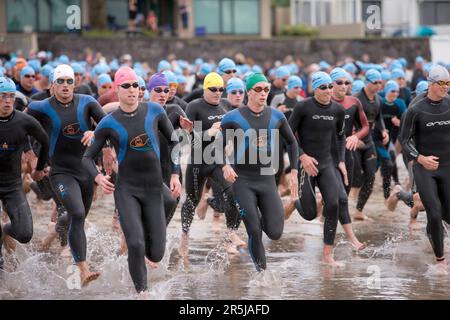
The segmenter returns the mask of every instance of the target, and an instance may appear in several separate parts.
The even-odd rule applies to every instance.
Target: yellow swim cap
[[[213,87],[224,87],[224,82],[221,76],[218,74],[214,72],[211,72],[205,77],[203,85],[203,88],[206,89]]]

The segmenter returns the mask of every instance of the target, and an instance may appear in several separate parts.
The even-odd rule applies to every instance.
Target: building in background
[[[190,37],[212,35],[247,35],[267,38],[271,36],[270,0],[137,0],[138,11],[137,18],[137,26],[144,29],[156,21],[159,35],[170,36]],[[32,33],[67,32],[66,23],[68,15],[66,11],[69,6],[76,5],[81,9],[81,22],[83,30],[98,29],[122,30],[128,27],[128,0],[0,0],[0,33]],[[153,19],[147,19],[151,15]]]

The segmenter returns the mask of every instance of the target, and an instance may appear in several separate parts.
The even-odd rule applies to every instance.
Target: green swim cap
[[[269,83],[267,82],[269,82],[265,76],[261,73],[253,73],[247,80],[246,85],[247,91],[250,91],[256,83],[263,82]]]

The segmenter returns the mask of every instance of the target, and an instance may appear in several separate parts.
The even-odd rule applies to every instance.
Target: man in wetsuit
[[[130,274],[137,292],[141,293],[147,290],[147,272],[145,264],[145,257],[154,262],[159,262],[163,257],[165,249],[166,235],[166,221],[164,213],[162,192],[163,182],[160,161],[160,145],[158,137],[160,131],[171,145],[177,144],[176,139],[172,139],[173,128],[163,108],[156,103],[138,103],[139,86],[135,72],[130,67],[121,67],[117,72],[115,78],[115,85],[120,104],[119,109],[105,117],[98,125],[95,131],[95,139],[93,145],[87,149],[83,159],[83,164],[90,174],[106,193],[114,192],[115,201],[119,214],[120,224],[123,230],[128,248],[128,262]],[[94,159],[108,140],[113,145],[118,155],[118,172],[115,186],[111,182],[109,176],[105,176],[97,170]],[[175,198],[179,196],[181,188],[179,180],[179,166],[178,159],[172,159],[172,173],[170,181],[170,188]]]
[[[87,247],[84,223],[92,202],[94,191],[94,181],[82,167],[81,160],[87,145],[89,145],[93,136],[91,129],[93,125],[92,120],[98,123],[105,115],[99,104],[91,96],[74,94],[74,73],[72,67],[62,64],[55,69],[53,80],[54,96],[45,100],[31,103],[27,111],[41,123],[50,138],[50,146],[49,155],[51,168],[50,173],[50,181],[58,196],[68,213],[68,217],[60,217],[57,226],[69,225],[68,239],[72,255],[80,271],[81,282],[83,286],[96,279],[101,273],[90,271],[86,258]]]
[[[256,73],[249,77],[246,85],[249,99],[247,106],[243,106],[228,113],[221,122],[222,135],[225,135],[224,144],[232,140],[234,152],[229,164],[222,164],[223,175],[228,182],[233,183],[233,191],[240,209],[240,214],[243,220],[247,231],[249,252],[258,272],[266,269],[266,259],[264,246],[262,240],[262,230],[271,240],[277,240],[281,237],[284,227],[283,206],[277,190],[275,179],[275,174],[278,170],[279,162],[277,148],[281,148],[277,135],[280,134],[286,141],[291,167],[297,168],[298,162],[298,148],[295,138],[283,113],[266,105],[270,85],[264,74]],[[291,193],[294,200],[298,194],[297,172],[294,168],[291,172]]]
[[[40,91],[36,89],[34,85],[36,78],[35,71],[30,66],[26,66],[21,70],[20,75],[20,83],[16,85],[16,90],[24,95],[29,98],[33,95],[39,92]]]
[[[332,80],[328,74],[320,71],[313,74],[312,79],[312,88],[315,95],[298,103],[294,109],[289,121],[291,127],[294,134],[298,134],[300,161],[299,180],[299,199],[296,203],[296,209],[305,220],[313,220],[317,215],[317,210],[315,192],[315,186],[318,185],[324,201],[324,245],[322,262],[332,266],[340,265],[334,260],[333,253],[334,242],[339,214],[339,183],[336,175],[332,149],[332,145],[336,137],[338,166],[346,182],[347,174],[345,166],[345,113],[342,107],[331,99],[333,85]]]
[[[448,72],[443,66],[436,66],[430,72],[428,78],[429,84],[427,96],[411,105],[406,112],[400,133],[400,141],[409,158],[414,160],[413,170],[416,185],[427,214],[427,234],[431,243],[437,262],[443,273],[447,274],[447,263],[444,253],[444,228],[442,224],[442,220],[450,223],[450,143],[450,99],[447,92],[450,86],[450,77]]]
[[[0,230],[0,270],[3,266],[2,251],[2,243],[4,243],[7,251],[10,252],[14,250],[15,246],[14,239],[22,243],[26,243],[31,240],[33,233],[33,223],[30,208],[22,188],[21,167],[22,154],[30,136],[37,140],[41,145],[39,156],[35,170],[32,174],[33,179],[37,181],[42,179],[45,175],[44,170],[48,156],[49,142],[47,135],[41,125],[33,118],[28,115],[14,109],[14,103],[16,90],[16,86],[12,80],[6,78],[0,77],[0,199],[6,212],[10,219],[10,223],[4,225]]]
[[[177,105],[184,111],[185,111],[188,104],[187,102],[180,98],[176,95],[178,85],[178,81],[176,75],[171,71],[164,71],[163,73],[165,76],[168,82],[169,86],[169,92],[168,97],[167,104],[173,104]]]
[[[274,74],[275,78],[271,86],[271,90],[268,97],[267,104],[271,105],[272,100],[275,96],[285,92],[286,90],[286,84],[290,75],[290,72],[287,66],[281,66],[276,69]]]

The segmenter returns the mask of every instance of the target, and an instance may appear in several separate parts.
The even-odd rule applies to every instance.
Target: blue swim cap
[[[16,86],[13,81],[8,78],[4,77],[0,77],[0,93],[7,93],[16,92]]]
[[[201,58],[196,58],[194,63],[196,64],[194,65],[202,65],[204,62],[205,61]]]
[[[299,73],[299,68],[297,64],[296,63],[292,63],[286,66],[290,69],[289,70],[291,75],[295,75]]]
[[[404,78],[405,76],[405,74],[403,70],[398,68],[393,70],[392,69],[391,78],[393,79]]]
[[[49,78],[49,82],[51,83],[55,82],[53,81],[54,79],[54,74],[55,70],[53,69],[50,73]]]
[[[162,72],[165,76],[167,80],[167,81],[169,84],[172,83],[176,83],[178,84],[177,80],[177,76],[171,71],[166,71]]]
[[[143,100],[145,101],[149,101],[150,99],[150,94],[148,90],[146,89],[144,93],[144,95]]]
[[[352,85],[352,95],[356,95],[355,94],[360,92],[365,86],[364,82],[363,81],[358,79],[359,80],[355,80]]]
[[[424,63],[424,60],[422,56],[417,56],[415,59],[415,63]]]
[[[252,71],[256,73],[263,73],[263,72],[262,68],[258,65],[254,65],[252,68]]]
[[[387,81],[391,80],[391,73],[387,70],[383,70],[381,73],[381,77],[383,81]]]
[[[402,69],[403,71],[403,66],[398,60],[394,60],[389,66],[389,69],[391,72],[396,69]]]
[[[346,64],[342,67],[345,71],[355,74],[357,71],[357,67],[352,63],[348,63]]]
[[[229,93],[234,90],[243,90],[245,93],[245,85],[244,83],[241,79],[234,77],[230,79],[229,79],[226,85],[226,92]]]
[[[323,60],[319,62],[319,66],[321,71],[328,69],[332,66],[327,62]]]
[[[182,75],[182,69],[179,67],[175,67],[173,71],[175,75]]]
[[[22,69],[20,74],[20,78],[22,78],[27,75],[35,75],[35,71],[29,66],[27,66]]]
[[[403,69],[406,69],[407,65],[407,61],[404,57],[400,57],[398,60],[402,65]]]
[[[4,67],[0,66],[0,77],[1,77],[5,76],[3,75],[6,74],[6,69]]]
[[[199,74],[204,75],[206,75],[212,72],[212,67],[211,65],[207,63],[203,63],[201,66],[200,71],[199,69]]]
[[[286,66],[279,66],[275,71],[275,78],[284,78],[290,76],[290,72],[288,67]]]
[[[378,81],[382,80],[381,75],[377,70],[373,69],[369,69],[366,73],[365,75],[366,79],[366,83],[371,82]]]
[[[424,81],[421,81],[417,84],[415,92],[416,94],[416,96],[421,94],[428,90],[429,83],[427,82],[429,81],[422,80]]]
[[[105,64],[99,64],[95,65],[92,71],[91,75],[94,77],[96,77],[100,75],[105,73],[109,73],[110,71],[109,66]]]
[[[312,75],[312,87],[313,91],[314,91],[324,84],[331,84],[332,82],[332,80],[330,76],[326,73],[322,71],[318,71]]]
[[[117,59],[115,59],[111,61],[109,65],[110,69],[113,71],[117,71],[119,68],[119,64]]]
[[[161,60],[158,64],[157,72],[158,71],[160,73],[167,70],[167,71],[171,70],[171,66],[169,62],[166,60]]]
[[[97,81],[97,87],[101,87],[104,84],[112,83],[112,81],[111,77],[107,74],[102,74],[98,76]],[[145,86],[145,83],[144,84]]]
[[[42,66],[41,72],[42,76],[47,77],[45,78],[49,78],[51,73],[54,69],[49,65],[48,64],[43,67]]]
[[[247,83],[247,82],[250,77],[250,76],[254,74],[254,72],[250,71],[249,71],[245,73],[242,80],[245,82],[243,83]]]
[[[141,76],[138,76],[137,78],[140,89],[142,87],[146,87],[146,84],[144,80]]]
[[[35,59],[28,61],[28,66],[30,66],[35,72],[36,73],[40,72],[41,66],[41,62],[38,60]]]
[[[351,76],[342,68],[338,68],[340,67],[336,68],[335,68],[331,71],[330,76],[333,82],[339,79],[344,78],[348,79],[348,80],[352,81]]]
[[[389,80],[386,84],[384,88],[384,90],[385,94],[386,94],[391,91],[395,90],[397,91],[399,90],[399,86],[396,81],[392,80]]]
[[[299,87],[302,88],[303,84],[303,83],[300,77],[294,75],[289,77],[287,82],[287,86],[289,90],[295,88],[295,87]]]
[[[70,62],[69,58],[65,55],[61,55],[58,59],[59,63],[64,64],[69,64]]]
[[[86,72],[84,67],[81,64],[77,63],[72,63],[71,66],[74,72],[74,73],[78,73],[83,75],[84,76]]]
[[[178,84],[186,84],[187,82],[187,80],[185,76],[183,75],[179,75],[178,74],[177,79]]]
[[[226,71],[231,70],[236,70],[236,65],[234,61],[232,59],[228,58],[223,58],[219,63],[217,71],[220,75],[224,74]]]

